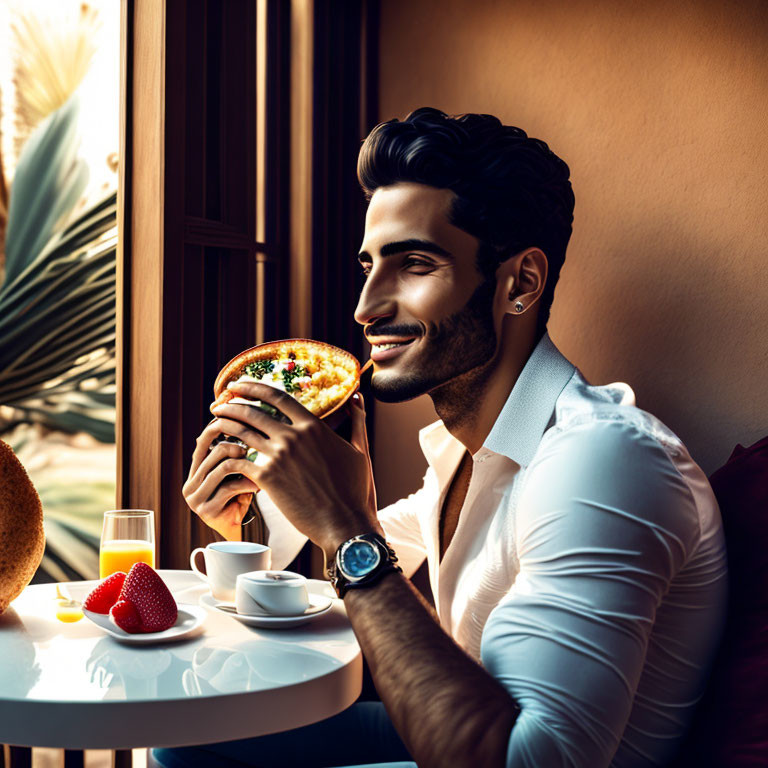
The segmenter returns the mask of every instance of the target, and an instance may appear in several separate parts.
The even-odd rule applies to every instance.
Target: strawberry
[[[171,627],[176,623],[178,612],[176,603],[170,591],[155,570],[146,563],[139,562],[134,564],[126,578],[119,596],[120,600],[131,601],[140,615],[142,632],[156,632],[163,631]]]
[[[83,603],[83,608],[92,612],[102,614],[108,614],[111,608],[117,601],[127,575],[121,571],[112,574],[105,579],[90,592]]]
[[[143,631],[141,619],[137,610],[133,603],[127,600],[118,600],[111,608],[109,613],[111,621],[120,628],[129,633],[138,633]]]

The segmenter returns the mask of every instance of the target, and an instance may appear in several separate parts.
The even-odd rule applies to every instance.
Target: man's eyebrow
[[[386,257],[391,255],[408,251],[423,251],[432,253],[453,260],[453,255],[448,251],[431,241],[413,238],[389,243],[382,246],[380,250],[381,257]],[[365,251],[361,251],[356,258],[361,261],[372,261],[371,257],[369,253]]]

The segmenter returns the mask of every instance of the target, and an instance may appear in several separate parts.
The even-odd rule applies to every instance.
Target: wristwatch
[[[383,574],[394,570],[403,572],[397,564],[397,556],[381,535],[374,533],[367,533],[350,538],[339,547],[335,557],[327,569],[327,575],[338,596],[343,598],[347,590],[353,588],[364,588],[376,582]]]

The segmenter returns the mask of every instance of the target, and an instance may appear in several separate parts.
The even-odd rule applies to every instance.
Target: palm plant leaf
[[[88,377],[88,372],[95,370],[94,354],[115,349],[115,298],[116,200],[113,194],[82,216],[59,235],[15,278],[4,285],[0,295],[0,403],[16,405],[42,391],[49,393],[58,388],[71,389],[67,382]]]
[[[55,235],[41,253],[29,263],[19,275],[11,281],[7,281],[0,291],[0,331],[16,320],[20,311],[26,311],[29,302],[37,292],[38,281],[43,281],[69,271],[69,278],[73,276],[67,265],[80,263],[86,256],[94,262],[98,259],[93,252],[101,244],[111,243],[112,247],[116,248],[116,197],[113,193],[91,209],[87,211],[62,232]],[[55,284],[48,282],[45,287],[50,291],[55,289]],[[107,260],[113,257],[106,250],[103,255]]]
[[[72,99],[37,129],[22,154],[12,188],[7,243],[8,262],[5,281],[0,289],[0,404],[11,405],[28,420],[68,432],[86,431],[101,441],[114,441],[114,388],[97,395],[92,383],[114,384],[117,212],[116,193],[109,195],[62,228],[61,217],[70,215],[84,184],[75,155],[75,128],[76,102]]]
[[[13,281],[39,255],[56,230],[71,213],[86,186],[88,177],[87,165],[77,157],[77,98],[73,97],[46,119],[32,135],[25,146],[16,169],[10,196],[5,248],[6,267],[5,282]]]

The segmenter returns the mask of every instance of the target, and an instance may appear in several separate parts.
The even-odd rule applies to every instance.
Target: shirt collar
[[[555,410],[556,401],[575,371],[575,366],[564,357],[545,332],[528,359],[480,452],[489,451],[506,456],[521,466],[527,466],[532,459]],[[422,449],[430,465],[440,472],[448,456],[457,460],[463,454],[464,446],[450,434],[441,420],[428,425],[420,431],[419,438]]]
[[[527,466],[532,459],[555,410],[556,401],[575,371],[575,366],[563,356],[545,332],[526,363],[484,444],[484,448],[506,456],[521,466]]]

